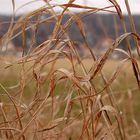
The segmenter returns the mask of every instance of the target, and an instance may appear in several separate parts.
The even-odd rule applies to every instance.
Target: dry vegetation
[[[110,0],[112,6],[100,9],[93,7],[89,7],[73,4],[74,0],[70,0],[68,4],[58,5],[64,9],[61,13],[56,13],[50,3],[46,1],[46,6],[36,10],[23,16],[14,24],[14,14],[8,31],[0,40],[1,45],[7,43],[17,35],[22,34],[22,40],[23,56],[19,59],[1,56],[0,60],[0,74],[1,78],[0,85],[0,138],[3,139],[18,140],[22,139],[37,140],[54,140],[58,139],[65,140],[96,140],[138,140],[140,136],[140,121],[139,114],[140,105],[139,100],[140,82],[139,59],[140,59],[139,44],[140,37],[136,32],[128,2],[129,1],[125,0],[130,20],[130,25],[132,32],[126,32],[125,23],[120,7],[115,0]],[[99,11],[106,11],[114,13],[114,12],[108,9],[114,6],[124,28],[124,34],[116,38],[105,53],[101,57],[97,59],[94,51],[90,49],[87,43],[85,29],[80,17],[81,15],[86,16],[91,13],[95,13]],[[32,27],[34,32],[32,39],[34,44],[37,26],[43,22],[49,22],[55,19],[56,25],[53,30],[52,36],[47,40],[34,49],[30,48],[30,52],[26,54],[24,47],[24,41],[25,31]],[[76,22],[85,42],[87,51],[89,51],[90,59],[84,58],[81,56],[77,49],[74,41],[70,40],[67,31],[72,22]],[[108,58],[121,43],[125,39],[129,50],[125,51],[120,49],[116,50],[127,55],[124,59],[115,61]],[[45,19],[39,20],[35,23],[30,24],[30,18],[41,13],[49,13],[50,17]],[[134,58],[131,52],[131,45],[128,40],[130,36],[134,38],[136,49],[137,47],[138,59]],[[82,8],[87,10],[78,14],[72,13],[69,9],[69,7]],[[65,13],[69,14],[72,17],[62,26],[62,18]],[[14,0],[12,0],[13,4],[13,12],[15,7]],[[18,30],[19,32],[15,35]]]

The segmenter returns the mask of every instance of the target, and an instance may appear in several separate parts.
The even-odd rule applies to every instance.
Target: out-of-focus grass
[[[122,69],[120,73],[117,78],[111,85],[113,92],[114,96],[118,99],[118,104],[120,100],[120,107],[126,108],[125,109],[127,115],[127,113],[129,114],[129,92],[131,92],[132,100],[133,102],[134,100],[133,107],[134,113],[139,123],[140,121],[140,117],[139,119],[140,111],[139,113],[140,105],[139,99],[140,97],[140,93],[139,95],[137,84],[129,61]],[[6,89],[18,94],[17,89],[19,89],[14,86],[18,86],[19,78],[20,80],[20,75],[19,71],[20,67],[19,65],[14,65],[14,66],[4,69],[0,71],[1,83]],[[36,84],[33,79],[30,79],[28,84],[25,87],[24,93],[23,96],[25,100],[24,101],[28,103],[32,98],[34,95],[36,91]],[[103,72],[108,80],[116,69],[120,62],[116,60],[108,60],[103,69]],[[68,91],[67,89],[68,89],[69,84],[65,81],[56,85],[55,91],[54,91],[56,96],[60,94],[65,94],[62,96],[66,96]],[[57,69],[62,67],[68,69],[70,68],[70,65],[68,61],[60,60],[56,63],[55,68],[57,68]],[[99,76],[92,82],[95,82],[97,90],[101,90],[103,86],[100,76]],[[95,63],[91,60],[93,59],[87,59],[83,61],[83,63],[87,69],[88,70],[90,70],[90,67]],[[45,93],[48,89],[48,86],[49,82],[45,81],[42,86],[41,91]],[[44,73],[50,70],[49,66],[43,69]],[[81,69],[77,68],[79,74],[82,73]],[[0,87],[0,92],[2,93],[4,92]],[[27,76],[31,77],[32,73]],[[27,64],[27,68],[29,64]],[[15,87],[15,92],[14,90]],[[129,115],[128,116],[129,119]]]
[[[140,121],[140,117],[139,119],[140,111],[139,113],[140,106],[139,97],[140,99],[140,94],[139,94],[137,85],[131,66],[131,62],[126,62],[126,63],[122,68],[118,76],[111,85],[112,94],[113,94],[116,99],[116,103],[119,108],[123,113],[125,120],[125,124],[124,124],[127,129],[128,132],[133,133],[131,134],[136,133],[135,127],[132,118],[136,120],[139,125]],[[34,99],[37,100],[35,105],[33,105],[32,109],[36,110],[37,106],[38,106],[45,95],[46,95],[49,87],[50,81],[46,80],[46,75],[51,69],[51,63],[46,67],[42,68],[42,75],[40,75],[41,83],[42,81],[42,85],[38,90],[37,87],[37,83],[34,79],[33,74],[32,72],[25,72],[24,76],[25,76],[27,83],[25,84],[24,91],[22,95],[23,96],[21,102],[26,106],[30,105],[33,101]],[[14,97],[18,99],[19,93],[21,92],[20,89],[19,83],[21,79],[21,73],[22,65],[18,64],[15,63],[14,65],[7,68],[6,65],[7,67],[11,62],[12,64],[12,60],[6,59],[8,60],[5,59],[4,63],[0,65],[5,67],[0,71],[1,83],[9,93],[10,94]],[[59,111],[58,111],[56,116],[59,118],[63,117],[65,111],[66,105],[65,99],[66,99],[69,93],[69,86],[71,85],[69,80],[63,80],[59,83],[57,83],[53,94],[54,94],[54,100],[53,102],[55,103],[54,108],[56,108],[55,106],[59,105]],[[102,71],[107,80],[109,80],[116,69],[120,63],[120,61],[116,60],[108,60],[104,66]],[[52,118],[51,111],[52,113],[52,107],[48,106],[46,107],[47,113],[44,108],[44,110],[42,113],[39,117],[41,121],[40,122],[42,126],[42,128],[48,125],[44,122],[49,122]],[[54,66],[54,69],[64,68],[66,69],[70,69],[70,63],[66,60],[65,62],[64,59],[59,59]],[[96,87],[97,92],[100,92],[104,86],[104,84],[102,80],[101,81],[101,76],[100,74],[95,78],[94,78],[93,82]],[[75,116],[79,115],[81,108],[80,104],[78,102],[74,102],[72,107],[71,116]],[[92,59],[84,59],[83,63],[86,68],[87,71],[90,71],[90,69],[95,62],[94,63]],[[9,98],[8,97],[4,95],[1,99],[5,104],[9,102]],[[77,72],[79,76],[84,74],[83,73],[79,66],[76,67],[76,72]],[[109,104],[109,102],[107,94],[105,92],[106,96],[102,98],[104,98],[104,102],[105,104]],[[25,68],[27,70],[31,67],[33,63],[32,62],[30,63],[26,63]],[[29,116],[25,114],[26,119],[24,119],[24,122],[29,121]],[[72,96],[71,100],[77,96],[77,93],[73,93]],[[1,87],[0,90],[1,94],[6,94],[5,93],[5,92]],[[65,124],[61,124],[58,128],[64,128]],[[7,112],[8,110],[8,106],[6,110]],[[114,119],[111,116],[110,119]],[[100,94],[104,94],[104,92]],[[52,102],[51,100],[48,102]],[[56,104],[55,100],[57,100]],[[132,130],[133,127],[133,132]]]

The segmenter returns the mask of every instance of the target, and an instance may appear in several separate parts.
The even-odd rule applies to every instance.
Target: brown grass
[[[110,0],[113,6],[101,8],[102,9],[73,4],[74,0],[70,0],[68,3],[59,6],[64,10],[60,13],[55,13],[51,5],[46,0],[46,6],[36,10],[23,16],[14,25],[14,14],[8,31],[0,40],[1,44],[5,44],[20,34],[22,34],[22,40],[23,56],[19,59],[8,60],[10,59],[8,58],[1,57],[1,72],[2,80],[0,84],[0,138],[3,139],[17,140],[24,139],[51,140],[60,139],[64,140],[75,139],[87,140],[102,139],[112,140],[119,139],[123,140],[132,139],[139,139],[140,135],[139,123],[136,121],[140,121],[135,110],[139,104],[136,99],[140,88],[140,84],[139,57],[137,60],[132,54],[128,36],[132,36],[138,46],[140,38],[135,29],[127,0],[126,5],[128,10],[132,32],[126,32],[125,22],[120,7],[115,0]],[[111,7],[115,7],[118,15],[124,27],[124,34],[116,38],[105,53],[99,58],[96,57],[96,53],[88,46],[86,39],[86,35],[83,23],[81,19],[81,15],[86,15],[100,11],[114,12],[109,9]],[[51,37],[31,51],[30,53],[26,54],[24,41],[25,37],[25,31],[31,28],[37,29],[38,25],[44,22],[48,23],[51,20],[55,20],[56,24],[53,30]],[[74,41],[70,39],[67,30],[75,21],[80,31],[90,55],[91,59],[85,59],[82,57],[77,49]],[[118,61],[110,61],[109,57],[120,44],[124,40],[126,40],[128,47],[128,52],[120,49],[118,50],[126,54],[126,58]],[[49,13],[51,17],[30,24],[30,18],[42,13]],[[69,9],[70,7],[87,9],[82,13],[76,14],[71,12]],[[62,24],[62,18],[66,12],[70,15],[70,19],[64,24]],[[36,33],[35,31],[32,39],[34,42]],[[13,0],[13,11],[15,6],[14,0]],[[18,30],[19,32],[15,35]]]

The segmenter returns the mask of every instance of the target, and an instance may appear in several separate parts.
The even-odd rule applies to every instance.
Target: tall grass
[[[132,139],[139,139],[140,135],[139,125],[135,116],[133,105],[135,104],[133,93],[139,94],[140,84],[140,72],[138,63],[139,59],[139,42],[140,38],[136,31],[128,1],[126,0],[125,1],[128,12],[129,20],[132,31],[127,33],[124,17],[116,0],[110,0],[111,6],[100,8],[86,6],[82,5],[74,4],[74,0],[71,0],[67,3],[58,6],[63,9],[59,14],[52,8],[56,7],[52,5],[46,0],[46,5],[32,12],[26,14],[20,18],[15,23],[14,19],[15,13],[15,5],[13,0],[13,9],[14,13],[11,20],[11,23],[7,32],[0,40],[0,44],[6,44],[17,36],[22,34],[22,45],[23,53],[21,58],[12,61],[7,58],[1,57],[2,61],[1,68],[3,77],[6,70],[13,71],[8,73],[7,79],[8,78],[13,80],[12,76],[16,74],[15,85],[1,82],[0,85],[1,90],[0,99],[0,138],[5,139],[13,139],[17,140],[22,139],[30,139],[47,140],[60,139],[64,140],[77,139],[86,140],[103,139],[112,140],[119,139],[123,140]],[[85,28],[82,19],[92,13],[96,13],[100,11],[108,12],[117,14],[121,21],[124,29],[124,33],[116,38],[103,55],[97,58],[96,54],[88,45]],[[83,38],[85,46],[84,50],[87,50],[90,57],[90,60],[81,56],[79,51],[76,46],[76,42],[70,39],[68,32],[68,30],[73,23],[76,23],[79,30]],[[36,40],[36,36],[38,27],[41,23],[48,23],[54,20],[55,24],[51,37],[35,48],[32,47]],[[110,60],[110,57],[114,51],[119,51],[125,55],[125,58],[116,62],[114,61],[112,65],[106,68],[105,68]],[[25,46],[25,31],[33,28],[32,42],[27,52]],[[133,56],[129,39],[130,35],[134,40],[136,45],[138,56],[138,60]],[[51,16],[43,19],[39,19],[35,22],[31,22],[32,17],[47,13]],[[127,52],[119,48],[119,46],[125,39],[128,48]],[[74,8],[87,9],[79,13],[73,12],[68,8]],[[66,12],[71,17],[62,25],[62,19]],[[136,88],[131,88],[132,81],[138,84]],[[110,8],[115,7],[116,11],[114,12]],[[114,68],[115,63],[117,66]]]

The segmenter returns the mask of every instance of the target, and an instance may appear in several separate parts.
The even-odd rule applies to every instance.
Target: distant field
[[[136,119],[140,125],[140,105],[139,98],[140,100],[140,95],[138,91],[138,87],[133,73],[131,63],[127,62],[121,66],[121,70],[117,77],[111,85],[112,93],[115,96],[117,103],[121,109],[121,110],[125,112],[126,118],[127,116],[131,123],[130,119],[131,115],[135,115]],[[10,58],[2,60],[0,65],[1,69],[0,70],[1,84],[8,90],[10,94],[18,94],[17,90],[19,85],[21,70],[21,66],[18,64],[12,64],[14,65],[7,68],[5,67],[9,65],[9,64],[15,62],[15,58]],[[28,104],[34,95],[36,91],[36,83],[33,77],[33,74],[31,70],[27,75],[25,73],[25,82],[26,84],[25,89],[23,93],[23,100],[25,104]],[[109,80],[113,74],[116,70],[116,69],[120,64],[121,62],[117,60],[108,60],[104,66],[102,71],[105,77]],[[64,68],[69,71],[71,68],[69,61],[62,59],[55,63],[55,69]],[[97,90],[101,90],[103,86],[103,85],[100,74],[94,79],[93,83],[96,85]],[[82,61],[87,71],[89,71],[91,67],[95,64],[93,60],[91,59],[86,59]],[[56,86],[55,93],[57,95],[66,90],[65,84],[62,82]],[[43,69],[42,74],[42,81],[50,69],[51,63]],[[46,94],[47,86],[49,82],[50,81],[45,81],[45,83],[43,83],[41,94]],[[82,69],[78,66],[77,65],[78,76],[83,75]],[[31,61],[29,63],[25,65],[26,69],[32,65]],[[0,88],[1,94],[5,94],[2,88]],[[132,105],[131,107],[130,100],[132,101]]]

